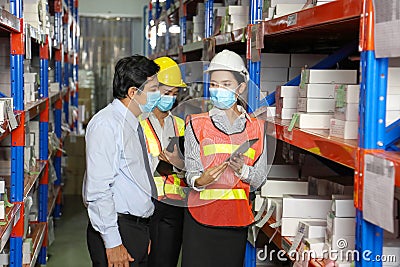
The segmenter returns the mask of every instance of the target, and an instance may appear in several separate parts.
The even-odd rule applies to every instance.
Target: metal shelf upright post
[[[56,101],[54,105],[55,111],[54,110],[55,128],[55,133],[57,137],[60,141],[60,146],[62,146],[62,131],[61,127],[62,121],[62,100],[61,98]],[[57,41],[57,43],[61,45],[60,31],[62,26],[61,19],[62,7],[61,0],[55,0],[55,38]],[[55,82],[59,83],[60,87],[59,88],[60,92],[62,89],[62,53],[61,48],[55,51]],[[54,166],[57,178],[54,184],[57,186],[61,186],[62,180],[61,174],[62,152],[60,149],[56,153],[54,160]],[[61,203],[60,203],[62,191],[60,190],[58,194],[53,216],[58,219],[61,215]]]
[[[65,96],[64,103],[64,110],[66,122],[69,126],[69,108],[70,98],[69,77],[69,58],[68,53],[69,49],[68,46],[69,36],[68,25],[69,15],[67,11],[63,10],[64,14],[63,15],[63,39],[62,50],[64,58],[63,79],[63,86],[64,86],[68,88],[67,93]]]
[[[79,63],[79,40],[77,32],[79,23],[78,6],[78,0],[71,0],[73,8],[73,15],[74,19],[73,30],[73,35],[72,37],[74,46],[73,49],[73,60],[74,58],[73,65],[73,72],[72,76],[74,80],[75,87],[74,100],[73,104],[77,109],[79,105],[79,88],[78,84],[79,70],[78,61]],[[75,123],[75,129],[78,129],[78,120],[76,120]]]
[[[40,143],[39,150],[39,159],[44,162],[46,162],[45,168],[42,175],[40,180],[39,195],[39,215],[38,219],[39,221],[47,224],[48,206],[48,181],[49,171],[48,160],[49,156],[48,147],[49,114],[48,74],[49,58],[49,44],[48,37],[45,38],[45,43],[40,46],[40,78],[39,97],[42,99],[46,99],[46,107],[40,114],[40,130],[39,139]],[[43,242],[41,250],[38,259],[39,264],[46,264],[47,250],[47,238],[45,238]],[[47,226],[44,234],[47,236]]]
[[[205,0],[205,39],[210,38],[213,34],[213,28],[214,24],[213,17],[213,12],[214,0]],[[203,96],[206,98],[210,97],[209,92],[209,80],[210,78],[208,73],[204,73],[203,76],[204,83],[203,92]],[[203,69],[204,71],[208,69],[209,64],[208,63],[204,63],[203,65]],[[203,51],[203,55],[207,53],[207,51]]]
[[[24,100],[24,81],[23,77],[24,73],[24,36],[23,31],[24,27],[23,22],[23,13],[22,0],[11,0],[10,5],[11,13],[20,20],[20,33],[11,33],[11,53],[10,57],[11,77],[11,93],[13,98],[14,110],[21,112],[19,127],[11,133],[11,155],[12,159],[11,166],[11,203],[21,203],[20,214],[21,219],[24,215],[24,207],[23,203],[24,193],[24,157],[25,135],[25,123]],[[23,240],[24,220],[20,219],[13,228],[10,240],[10,266],[13,267],[22,266],[22,246]]]

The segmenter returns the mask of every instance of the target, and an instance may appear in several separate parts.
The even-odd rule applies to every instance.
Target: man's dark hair
[[[135,55],[123,58],[118,61],[115,67],[115,71],[113,81],[113,97],[119,99],[127,98],[128,90],[131,87],[141,88],[142,85],[146,82],[148,77],[155,75],[160,69],[158,65],[151,60],[143,56],[139,55]]]

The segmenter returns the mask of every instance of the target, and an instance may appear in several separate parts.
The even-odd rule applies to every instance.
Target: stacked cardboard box
[[[298,118],[295,125],[300,128],[313,129],[330,129],[330,120],[333,116],[333,113],[335,109],[334,88],[333,84],[340,83],[351,84],[355,84],[357,80],[357,70],[328,70],[306,69],[302,71],[300,87],[300,97],[298,100]]]
[[[267,20],[286,15],[291,13],[296,12],[302,9],[307,1],[308,0],[273,0],[269,1],[264,1],[264,10],[266,14],[267,12],[267,17],[263,19],[267,19]]]
[[[276,115],[278,118],[285,119],[291,119],[293,114],[297,112],[297,103],[298,99],[299,87],[297,86],[278,86],[276,92],[275,96],[276,108]]]
[[[40,30],[41,33],[46,34],[50,34],[50,21],[49,8],[48,1],[46,0],[26,0],[24,3],[24,22],[25,22],[36,28]]]
[[[263,53],[261,56],[260,85],[260,90],[269,94],[275,92],[276,88],[281,85],[285,84],[288,80],[288,70],[290,62],[290,54]]]
[[[85,136],[81,135],[69,135],[64,142],[64,146],[63,149],[65,149],[67,156],[67,166],[65,170],[66,177],[65,186],[63,190],[64,193],[70,195],[77,195],[81,194],[81,191],[84,174],[86,169],[85,146]]]
[[[360,85],[339,85],[339,84],[335,86],[335,112],[334,117],[331,121],[330,130],[330,135],[336,137],[347,139],[357,139],[358,133],[358,124],[359,102],[359,93]]]
[[[204,37],[205,29],[205,15],[204,17],[205,12],[205,8],[204,3],[198,3],[197,6],[197,15],[195,16],[193,16],[193,42],[201,41]]]
[[[232,6],[228,6],[227,10],[229,18],[229,24],[231,24],[232,31],[233,30],[235,30],[243,28],[248,26],[247,25],[249,20],[248,18],[249,12],[249,7],[247,6],[234,6],[230,5]]]
[[[389,67],[388,73],[387,94],[387,100],[386,107],[387,105],[386,118],[386,125],[389,125],[394,122],[400,118],[400,104],[399,106],[400,98],[400,67]]]

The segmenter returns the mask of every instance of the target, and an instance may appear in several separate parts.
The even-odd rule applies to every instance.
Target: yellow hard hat
[[[154,60],[155,63],[160,66],[160,69],[157,75],[158,80],[159,82],[168,86],[177,87],[186,87],[187,85],[183,82],[181,73],[180,69],[178,65],[175,61],[168,57],[161,57]]]

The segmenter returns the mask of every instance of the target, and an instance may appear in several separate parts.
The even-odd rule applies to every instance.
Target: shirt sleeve
[[[241,176],[241,180],[244,182],[249,183],[252,191],[254,191],[264,184],[267,179],[268,169],[267,159],[268,155],[267,150],[267,138],[268,137],[264,136],[264,144],[263,151],[255,165],[253,166],[244,165],[242,169]]]
[[[88,211],[88,215],[93,228],[100,233],[106,248],[112,248],[120,245],[122,242],[117,223],[117,215],[111,189],[111,185],[114,183],[116,174],[115,163],[118,156],[118,150],[113,131],[111,127],[100,125],[94,125],[88,129],[86,136],[86,150],[87,168],[86,177],[85,194]]]
[[[185,161],[186,175],[185,175],[187,183],[190,186],[195,190],[200,191],[203,189],[195,187],[195,180],[199,178],[202,174],[204,170],[203,166],[200,159],[200,146],[196,139],[195,135],[192,128],[191,124],[189,123],[186,128],[185,133],[185,140],[184,144],[185,150]]]

